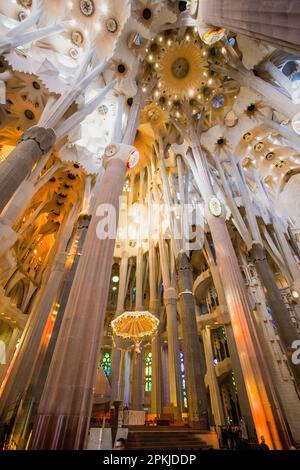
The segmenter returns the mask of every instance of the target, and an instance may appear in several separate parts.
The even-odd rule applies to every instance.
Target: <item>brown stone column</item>
[[[195,302],[192,290],[192,279],[191,266],[186,253],[180,253],[177,259],[177,263],[180,313],[182,329],[183,344],[185,363],[186,384],[189,414],[189,422],[192,427],[199,427],[200,429],[207,430],[209,426],[208,421],[208,408],[206,392],[202,371],[205,360],[202,355],[199,339],[196,319]]]
[[[35,126],[26,131],[21,139],[21,141],[0,166],[0,186],[1,190],[0,195],[0,212],[2,211],[21,183],[29,173],[33,167],[33,166],[44,153],[48,152],[55,143],[56,137],[55,132],[51,129],[47,129]]]
[[[201,0],[199,3],[198,17],[201,22],[216,26],[224,27],[234,32],[238,32],[247,36],[265,41],[280,49],[284,49],[298,54],[300,43],[300,3],[296,0],[209,0]]]
[[[275,322],[279,336],[285,349],[288,362],[293,374],[298,387],[300,391],[300,365],[296,365],[292,363],[291,358],[294,351],[292,347],[293,342],[299,340],[299,336],[284,302],[277,286],[271,269],[267,260],[265,251],[261,244],[255,242],[252,247],[251,256],[265,290],[268,305],[269,305],[272,311],[272,316]]]
[[[83,449],[89,425],[97,370],[97,362],[103,329],[113,258],[119,206],[119,199],[122,193],[124,177],[127,169],[126,164],[128,156],[133,147],[123,144],[109,146],[106,150],[104,159],[106,170],[95,203],[95,208],[87,235],[83,251],[74,280],[41,401],[34,429],[31,447],[35,449]],[[100,229],[101,223],[107,229],[106,238]],[[100,223],[97,214],[102,216]]]

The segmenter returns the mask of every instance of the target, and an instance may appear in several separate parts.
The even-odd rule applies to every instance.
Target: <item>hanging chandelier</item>
[[[125,312],[119,316],[111,322],[111,326],[114,334],[119,337],[123,339],[129,339],[134,343],[136,352],[140,352],[140,346],[142,342],[146,337],[150,337],[154,336],[157,332],[159,321],[157,318],[148,311],[132,311],[130,312]]]

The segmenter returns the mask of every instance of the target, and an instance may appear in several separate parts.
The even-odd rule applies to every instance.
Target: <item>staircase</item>
[[[182,427],[175,427],[173,428],[169,426],[165,427],[161,426],[157,427],[145,427],[135,426],[133,427],[129,427],[128,437],[126,447],[127,450],[208,450],[212,449],[212,446],[207,444],[205,439],[209,433]]]

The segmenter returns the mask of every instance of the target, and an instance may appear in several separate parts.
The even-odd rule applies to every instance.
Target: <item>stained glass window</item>
[[[145,391],[147,392],[151,392],[152,390],[152,354],[151,352],[147,352],[145,356]]]
[[[100,365],[104,370],[107,377],[110,375],[111,369],[111,356],[109,352],[105,352],[102,357],[101,362],[100,360]]]
[[[189,408],[188,407],[188,404],[186,387],[185,370],[184,359],[184,355],[182,351],[180,353],[180,366],[182,382],[183,400],[183,404],[185,409]]]

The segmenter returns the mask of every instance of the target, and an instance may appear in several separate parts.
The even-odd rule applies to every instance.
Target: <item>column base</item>
[[[79,450],[84,449],[87,432],[90,421],[90,416],[72,415],[39,415],[36,420],[33,434],[34,438],[30,444],[30,449],[35,450]]]

